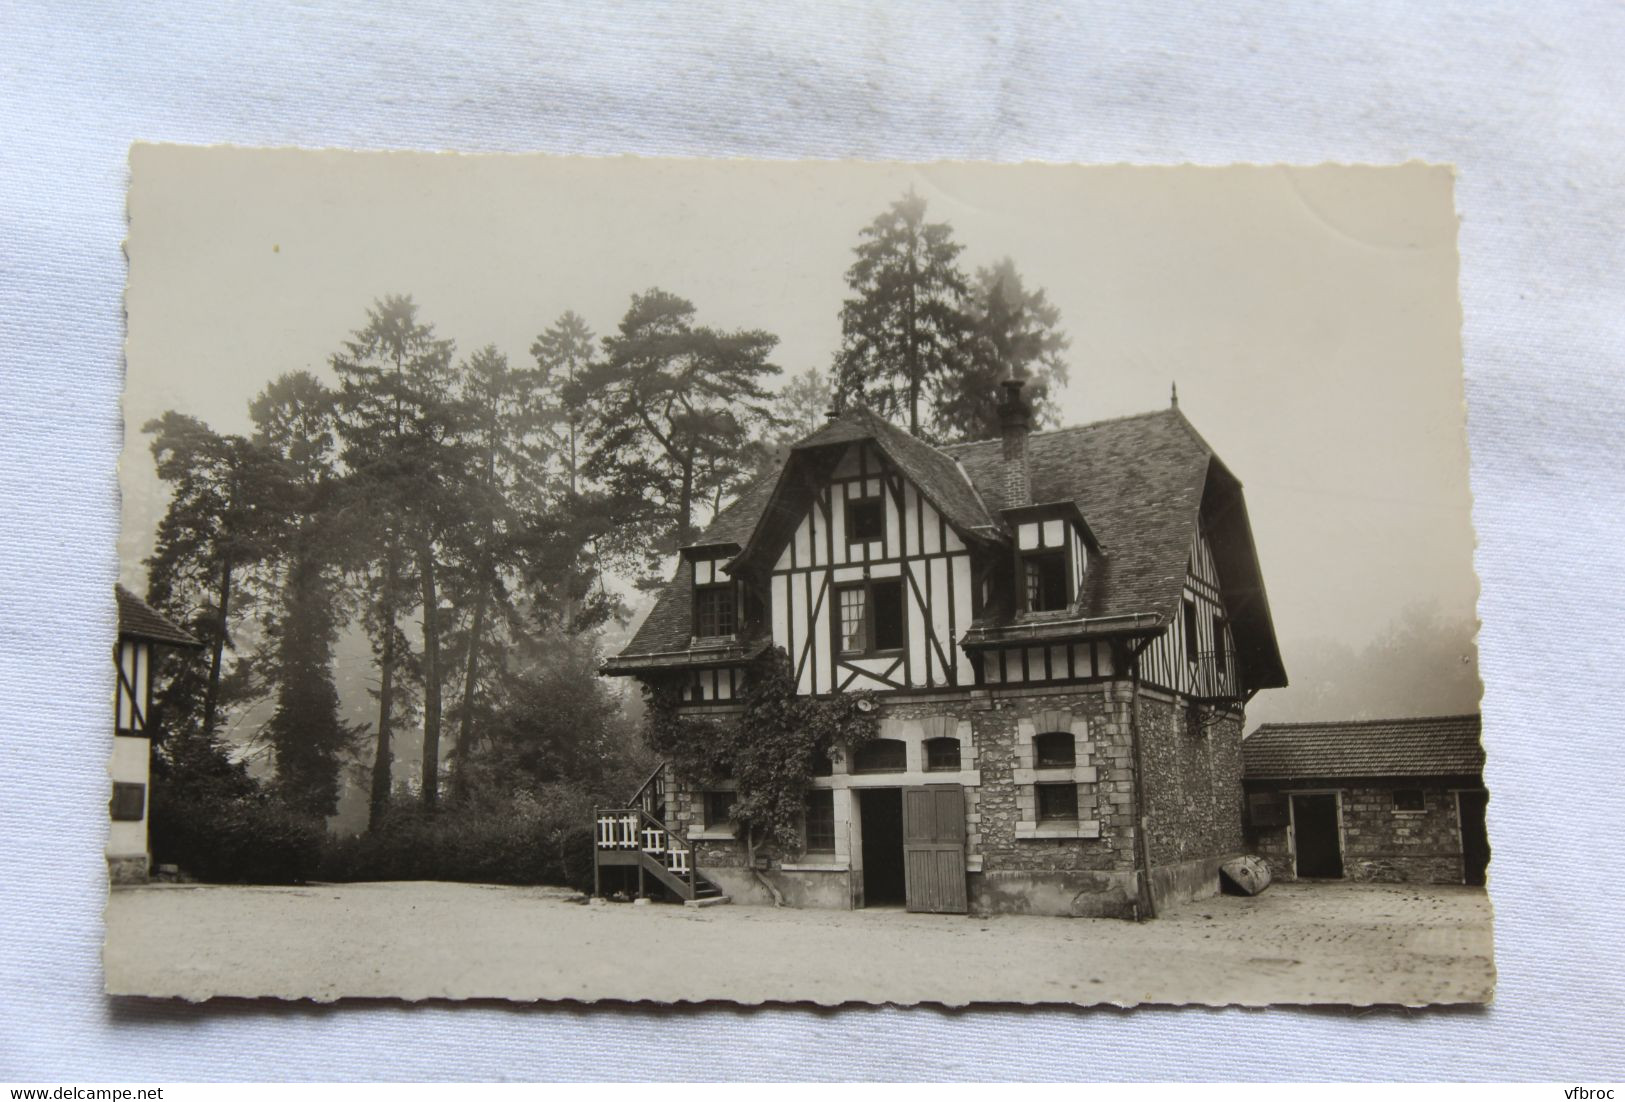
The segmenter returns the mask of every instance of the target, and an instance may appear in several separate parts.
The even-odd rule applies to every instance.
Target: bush
[[[223,883],[285,884],[303,882],[315,876],[326,836],[321,820],[292,810],[277,799],[258,793],[243,795],[210,794],[184,800],[164,786],[154,786],[151,820],[151,842],[156,862],[174,864],[198,880]]]
[[[332,881],[428,880],[529,885],[548,884],[590,889],[593,871],[591,801],[568,785],[547,785],[538,793],[521,792],[502,800],[446,809],[429,819],[409,807],[398,808],[377,828],[362,834],[328,839],[319,868],[319,878]]]

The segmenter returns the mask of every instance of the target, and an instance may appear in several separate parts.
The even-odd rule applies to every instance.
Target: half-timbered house
[[[111,879],[116,883],[145,881],[149,872],[148,815],[151,742],[150,719],[155,651],[160,647],[199,648],[199,642],[120,585],[115,589],[118,619],[114,658],[116,671],[113,750],[108,764],[111,781],[110,824],[106,855]]]
[[[723,718],[737,712],[748,661],[774,644],[789,654],[800,693],[829,694],[864,689],[877,693],[881,736],[812,780],[802,846],[749,869],[728,819],[729,793],[662,769],[629,806],[599,816],[599,861],[638,866],[680,895],[767,899],[764,881],[792,903],[843,908],[902,902],[917,910],[1144,916],[1166,901],[1216,890],[1218,863],[1242,851],[1241,729],[1245,702],[1258,690],[1286,684],[1239,483],[1177,408],[1033,434],[1020,380],[1005,383],[1001,438],[937,448],[861,408],[848,410],[793,446],[778,475],[722,511],[697,545],[683,549],[678,569],[628,646],[605,664],[606,673],[671,682],[689,716]]]

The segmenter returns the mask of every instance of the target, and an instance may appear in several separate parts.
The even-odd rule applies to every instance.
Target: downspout
[[[1150,880],[1151,872],[1151,856],[1145,795],[1143,761],[1140,733],[1139,657],[1152,640],[1148,640],[1132,651],[1129,664],[1131,685],[1131,710],[1130,719],[1131,753],[1134,773],[1133,784],[1134,819],[1136,825],[1135,864],[1137,897],[1136,918],[1141,921],[1156,918],[1156,908]]]

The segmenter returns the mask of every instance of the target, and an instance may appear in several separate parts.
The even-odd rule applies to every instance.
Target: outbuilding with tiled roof
[[[1482,884],[1489,857],[1480,716],[1471,714],[1348,721],[1264,724],[1242,741],[1250,844],[1270,863],[1276,878],[1387,880]]]

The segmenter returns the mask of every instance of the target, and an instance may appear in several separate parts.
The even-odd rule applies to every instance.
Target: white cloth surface
[[[1144,4],[626,5],[360,5],[58,4],[14,0],[0,15],[0,815],[0,1081],[335,1078],[1530,1078],[1584,1081],[1625,1078],[1620,855],[1622,589],[1621,336],[1625,329],[1624,6],[1579,4]],[[99,993],[106,787],[102,768],[117,504],[126,150],[135,139],[237,144],[736,156],[1183,162],[1443,161],[1458,164],[1467,385],[1479,572],[1500,994],[1486,1011],[975,1010],[655,1008],[111,1003]]]

